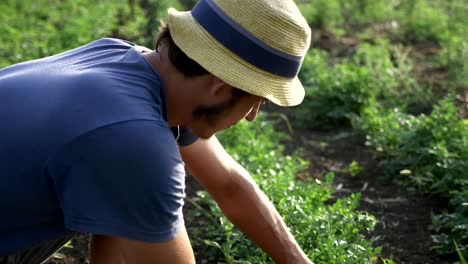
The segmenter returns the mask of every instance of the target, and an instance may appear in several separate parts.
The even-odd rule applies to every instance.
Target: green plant
[[[295,175],[305,168],[306,164],[296,153],[291,156],[282,155],[283,148],[279,141],[285,139],[285,134],[278,134],[274,129],[271,123],[267,121],[260,115],[260,119],[253,123],[241,122],[231,129],[220,134],[219,137],[228,152],[250,172],[257,183],[275,205],[303,249],[315,263],[373,263],[380,249],[371,247],[373,240],[366,240],[362,234],[372,230],[376,222],[374,217],[366,213],[356,211],[360,195],[356,194],[344,199],[340,199],[330,205],[326,205],[332,194],[331,186],[333,179],[333,174],[328,174],[322,179],[299,181],[295,179]],[[214,262],[221,260],[228,263],[270,263],[269,258],[248,240],[223,217],[218,207],[205,192],[201,192],[198,203],[200,208],[209,208],[207,213],[212,221],[217,222],[216,226],[207,227],[201,226],[194,229],[204,229],[195,232],[202,235],[209,245],[209,261]],[[192,243],[200,245],[204,241],[195,241]]]
[[[468,41],[466,36],[460,35],[451,35],[448,39],[443,42],[443,46],[441,50],[437,55],[436,59],[436,63],[439,68],[446,70],[448,70],[448,81],[451,88],[455,88],[459,86],[466,87],[468,86],[468,66],[466,62],[468,59]]]
[[[335,0],[312,0],[305,3],[298,3],[298,7],[299,7],[303,15],[307,21],[313,28],[327,30],[333,32],[337,34],[341,34],[342,32],[341,28],[344,22],[341,13],[341,6],[339,1]]]
[[[381,260],[383,264],[395,264],[395,262],[394,261],[390,259],[386,259],[382,258]]]
[[[169,6],[179,7],[178,1],[147,0],[139,2],[123,0],[101,0],[97,1],[87,0],[66,1],[52,0],[29,0],[19,1],[8,0],[0,2],[0,22],[2,26],[0,30],[0,68],[16,63],[48,56],[62,52],[104,37],[116,37],[125,39],[152,48],[154,36],[159,26],[159,20],[166,17],[166,11]]]
[[[362,173],[363,172],[363,168],[361,167],[357,161],[353,161],[342,171],[346,174],[349,174],[350,176],[355,177]]]
[[[448,17],[444,10],[443,6],[438,6],[435,1],[431,2],[422,0],[414,0],[412,1],[402,1],[399,18],[401,35],[407,40],[416,42],[421,41],[440,41],[447,37],[448,31]]]
[[[379,23],[391,20],[395,15],[395,11],[396,1],[392,1],[376,0],[373,1],[367,0],[311,0],[300,2],[298,5],[309,24],[315,29],[319,29],[334,33],[336,35],[343,35],[346,30],[351,30],[353,26],[357,25],[359,26],[377,22]]]
[[[330,67],[328,64],[328,54],[324,51],[317,49],[313,48],[309,50],[304,58],[304,60],[298,76],[305,87],[309,88],[320,84],[327,81],[330,77]]]
[[[419,85],[417,80],[413,76],[413,63],[409,57],[409,50],[400,45],[391,46],[387,40],[377,39],[374,44],[364,42],[359,45],[355,55],[349,60],[345,60],[333,66],[328,65],[328,56],[325,52],[313,49],[306,55],[303,66],[299,76],[306,87],[306,98],[298,110],[297,119],[303,127],[326,129],[349,125],[349,116],[361,114],[362,107],[372,100],[377,100],[385,106],[409,111],[413,113],[420,113],[428,110],[433,100],[431,90]]]
[[[0,68],[11,64],[55,54],[87,43],[102,37],[108,37],[117,25],[117,14],[120,6],[125,4],[125,0],[106,0],[98,1],[82,0],[72,1],[44,0],[34,1],[30,0],[20,1],[7,0],[0,3],[2,27],[0,29],[0,40],[2,44],[0,48]],[[21,14],[21,19],[17,19],[18,14]]]
[[[354,62],[367,67],[375,79],[382,88],[383,91],[388,90],[393,90],[399,83],[399,77],[403,75],[405,79],[411,70],[403,72],[393,63],[390,51],[390,44],[388,40],[384,39],[377,39],[374,44],[364,42],[360,44],[353,59]]]
[[[306,97],[298,111],[297,117],[302,126],[324,129],[333,128],[339,126],[345,126],[349,125],[349,114],[359,114],[363,105],[369,100],[376,97],[379,92],[379,87],[367,68],[350,62],[346,62],[329,69],[326,74],[320,75],[321,79],[316,79],[313,85],[306,90]]]
[[[340,4],[342,8],[342,14],[346,19],[346,24],[350,23],[355,24],[382,23],[383,22],[388,21],[394,17],[396,1],[376,0],[339,0]]]
[[[144,11],[145,10],[148,21],[146,28],[147,29],[145,33],[147,40],[145,44],[149,47],[153,47],[154,43],[154,38],[157,32],[159,31],[161,23],[162,22],[166,21],[168,7],[172,7],[182,11],[182,6],[179,0],[143,0],[140,5]]]
[[[462,254],[456,242],[454,240],[453,242],[454,244],[457,252],[460,259],[461,264],[467,264],[467,262],[463,255]]]
[[[409,56],[411,50],[401,45],[390,45],[389,40],[379,38],[374,41],[374,44],[364,42],[360,44],[358,49],[353,59],[355,63],[365,66],[369,71],[372,77],[380,88],[378,98],[379,102],[391,108],[397,107],[411,113],[420,113],[426,111],[430,108],[434,99],[431,90],[420,85],[414,76],[413,67],[413,62]]]
[[[466,247],[468,243],[468,209],[466,205],[468,201],[468,191],[466,191],[468,184],[468,137],[467,128],[457,115],[458,110],[453,103],[452,97],[448,97],[435,106],[433,111],[429,116],[421,115],[416,117],[396,110],[388,110],[374,103],[367,105],[360,117],[354,116],[352,124],[366,135],[366,144],[376,150],[381,156],[381,163],[387,177],[418,191],[429,195],[436,196],[447,202],[445,211],[441,214],[434,214],[431,228],[435,234],[432,236],[435,243],[434,249],[440,254],[453,254],[454,250],[450,243],[451,239],[455,239],[460,246],[462,252],[466,252]]]
[[[112,36],[118,38],[125,39],[130,41],[147,47],[151,47],[153,41],[152,36],[147,34],[149,20],[147,16],[145,9],[133,1],[128,1],[129,4],[121,5],[117,14],[117,20],[118,26],[113,29]]]

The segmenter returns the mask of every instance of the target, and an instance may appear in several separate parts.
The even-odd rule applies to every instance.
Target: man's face
[[[260,97],[248,94],[238,97],[233,96],[223,102],[210,105],[198,105],[192,112],[192,122],[186,125],[200,138],[209,138],[214,134],[219,131],[226,129],[235,124],[242,119],[245,118],[249,121],[253,121],[258,113],[262,98]]]

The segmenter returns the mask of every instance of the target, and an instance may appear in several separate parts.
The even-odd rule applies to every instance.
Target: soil
[[[358,210],[367,212],[375,216],[378,221],[374,231],[367,236],[377,238],[373,246],[382,247],[381,258],[388,258],[400,264],[418,264],[443,263],[441,259],[431,251],[432,242],[428,228],[431,222],[431,211],[438,206],[435,201],[409,193],[402,187],[389,183],[383,183],[376,156],[365,146],[361,138],[353,133],[351,129],[345,128],[337,131],[327,132],[302,129],[295,126],[288,141],[284,142],[286,146],[286,151],[290,153],[300,148],[304,159],[309,160],[309,169],[298,176],[302,178],[307,177],[322,178],[327,172],[335,172],[334,187],[335,191],[332,200],[349,196],[353,193],[362,193]],[[343,172],[354,160],[364,169],[358,176],[352,176]],[[289,117],[289,122],[294,123],[294,111],[280,110]],[[280,130],[285,131],[285,127],[280,126]]]

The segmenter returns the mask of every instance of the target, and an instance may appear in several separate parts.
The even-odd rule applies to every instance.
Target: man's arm
[[[210,193],[229,220],[260,247],[277,263],[311,263],[297,244],[281,217],[268,199],[251,178],[248,172],[228,154],[216,138],[216,136],[206,140],[200,140],[189,146],[180,148],[182,157],[187,168],[202,186]]]
[[[90,245],[90,254],[89,258],[91,264],[105,264],[109,263],[122,264],[143,264],[147,263],[186,264],[195,264],[194,256],[186,230],[184,229],[175,236],[175,238],[169,241],[160,243],[149,243],[121,238],[99,235],[93,235]]]
[[[90,263],[133,263],[137,264],[150,263],[195,264],[191,245],[183,223],[181,213],[184,195],[185,170],[172,134],[163,123],[144,120],[122,122],[98,128],[75,139],[49,160],[47,168],[55,187],[63,211],[65,228],[77,232],[94,234],[91,245]],[[150,135],[158,135],[157,141]]]

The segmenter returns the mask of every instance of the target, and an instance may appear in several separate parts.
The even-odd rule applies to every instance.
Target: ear
[[[219,97],[223,97],[229,96],[232,92],[232,87],[217,77],[213,75],[211,77],[209,89],[209,94],[210,96]]]

